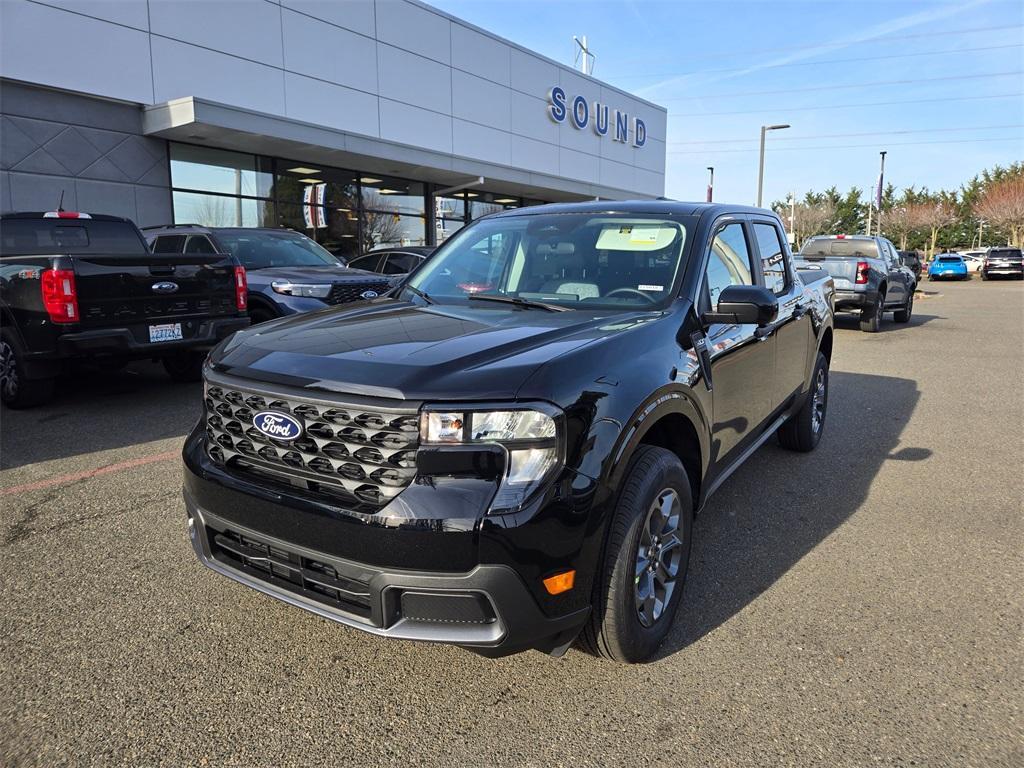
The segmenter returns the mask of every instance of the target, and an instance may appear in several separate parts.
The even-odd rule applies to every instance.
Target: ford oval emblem
[[[161,294],[169,294],[177,292],[179,288],[178,284],[170,281],[156,282],[151,287],[153,292]]]
[[[253,425],[259,432],[267,437],[278,440],[293,441],[302,435],[304,428],[301,422],[290,415],[274,411],[265,411],[255,414],[252,421]]]
[[[375,291],[371,290],[367,290],[360,294],[361,298],[370,299],[376,298],[380,295]]]

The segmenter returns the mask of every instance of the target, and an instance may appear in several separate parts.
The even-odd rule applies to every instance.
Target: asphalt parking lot
[[[533,653],[493,661],[453,648],[379,640],[290,608],[200,567],[185,534],[177,451],[199,411],[199,387],[170,384],[156,365],[66,380],[57,401],[43,409],[2,413],[0,636],[0,764],[6,765],[609,765],[896,765],[1019,766],[1024,762],[1022,616],[1024,588],[1024,282],[963,283],[928,283],[909,327],[886,322],[880,335],[861,334],[853,316],[838,320],[827,436],[815,454],[795,455],[768,444],[728,481],[697,522],[690,577],[675,627],[656,662],[634,667],[615,666],[574,650],[560,660]]]

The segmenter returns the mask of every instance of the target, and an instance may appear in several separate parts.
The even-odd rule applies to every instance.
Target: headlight
[[[553,475],[563,461],[562,438],[559,427],[560,411],[545,404],[534,407],[510,408],[499,410],[456,410],[426,409],[421,413],[420,428],[421,443],[431,445],[501,444],[507,453],[507,462],[499,491],[492,505],[492,511],[507,511],[519,508],[528,497]]]
[[[288,281],[273,281],[271,285],[273,291],[280,294],[301,297],[326,298],[329,294],[332,288],[332,284],[307,284],[295,283]]]

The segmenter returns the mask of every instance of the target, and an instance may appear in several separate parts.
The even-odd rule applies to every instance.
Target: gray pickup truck
[[[883,312],[892,311],[896,323],[908,323],[912,314],[916,279],[912,271],[903,265],[893,244],[885,238],[862,235],[830,235],[809,238],[795,258],[798,269],[822,269],[832,276],[835,286],[835,311],[856,311],[860,313],[860,327],[862,331],[877,332],[880,328]]]

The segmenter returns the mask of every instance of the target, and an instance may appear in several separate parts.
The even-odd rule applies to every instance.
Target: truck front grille
[[[206,450],[213,462],[233,470],[260,475],[269,480],[312,492],[329,494],[356,508],[378,509],[404,490],[414,478],[418,443],[418,413],[410,410],[386,410],[305,398],[283,397],[231,388],[211,383],[207,386],[205,402]],[[304,422],[304,431],[298,438],[288,441],[269,438],[256,429],[253,420],[256,413],[266,410],[288,413]]]
[[[347,303],[359,300],[363,298],[362,294],[368,291],[372,291],[378,295],[382,295],[391,288],[391,283],[385,279],[371,280],[364,282],[347,282],[334,284],[326,300],[327,303],[333,305]]]

